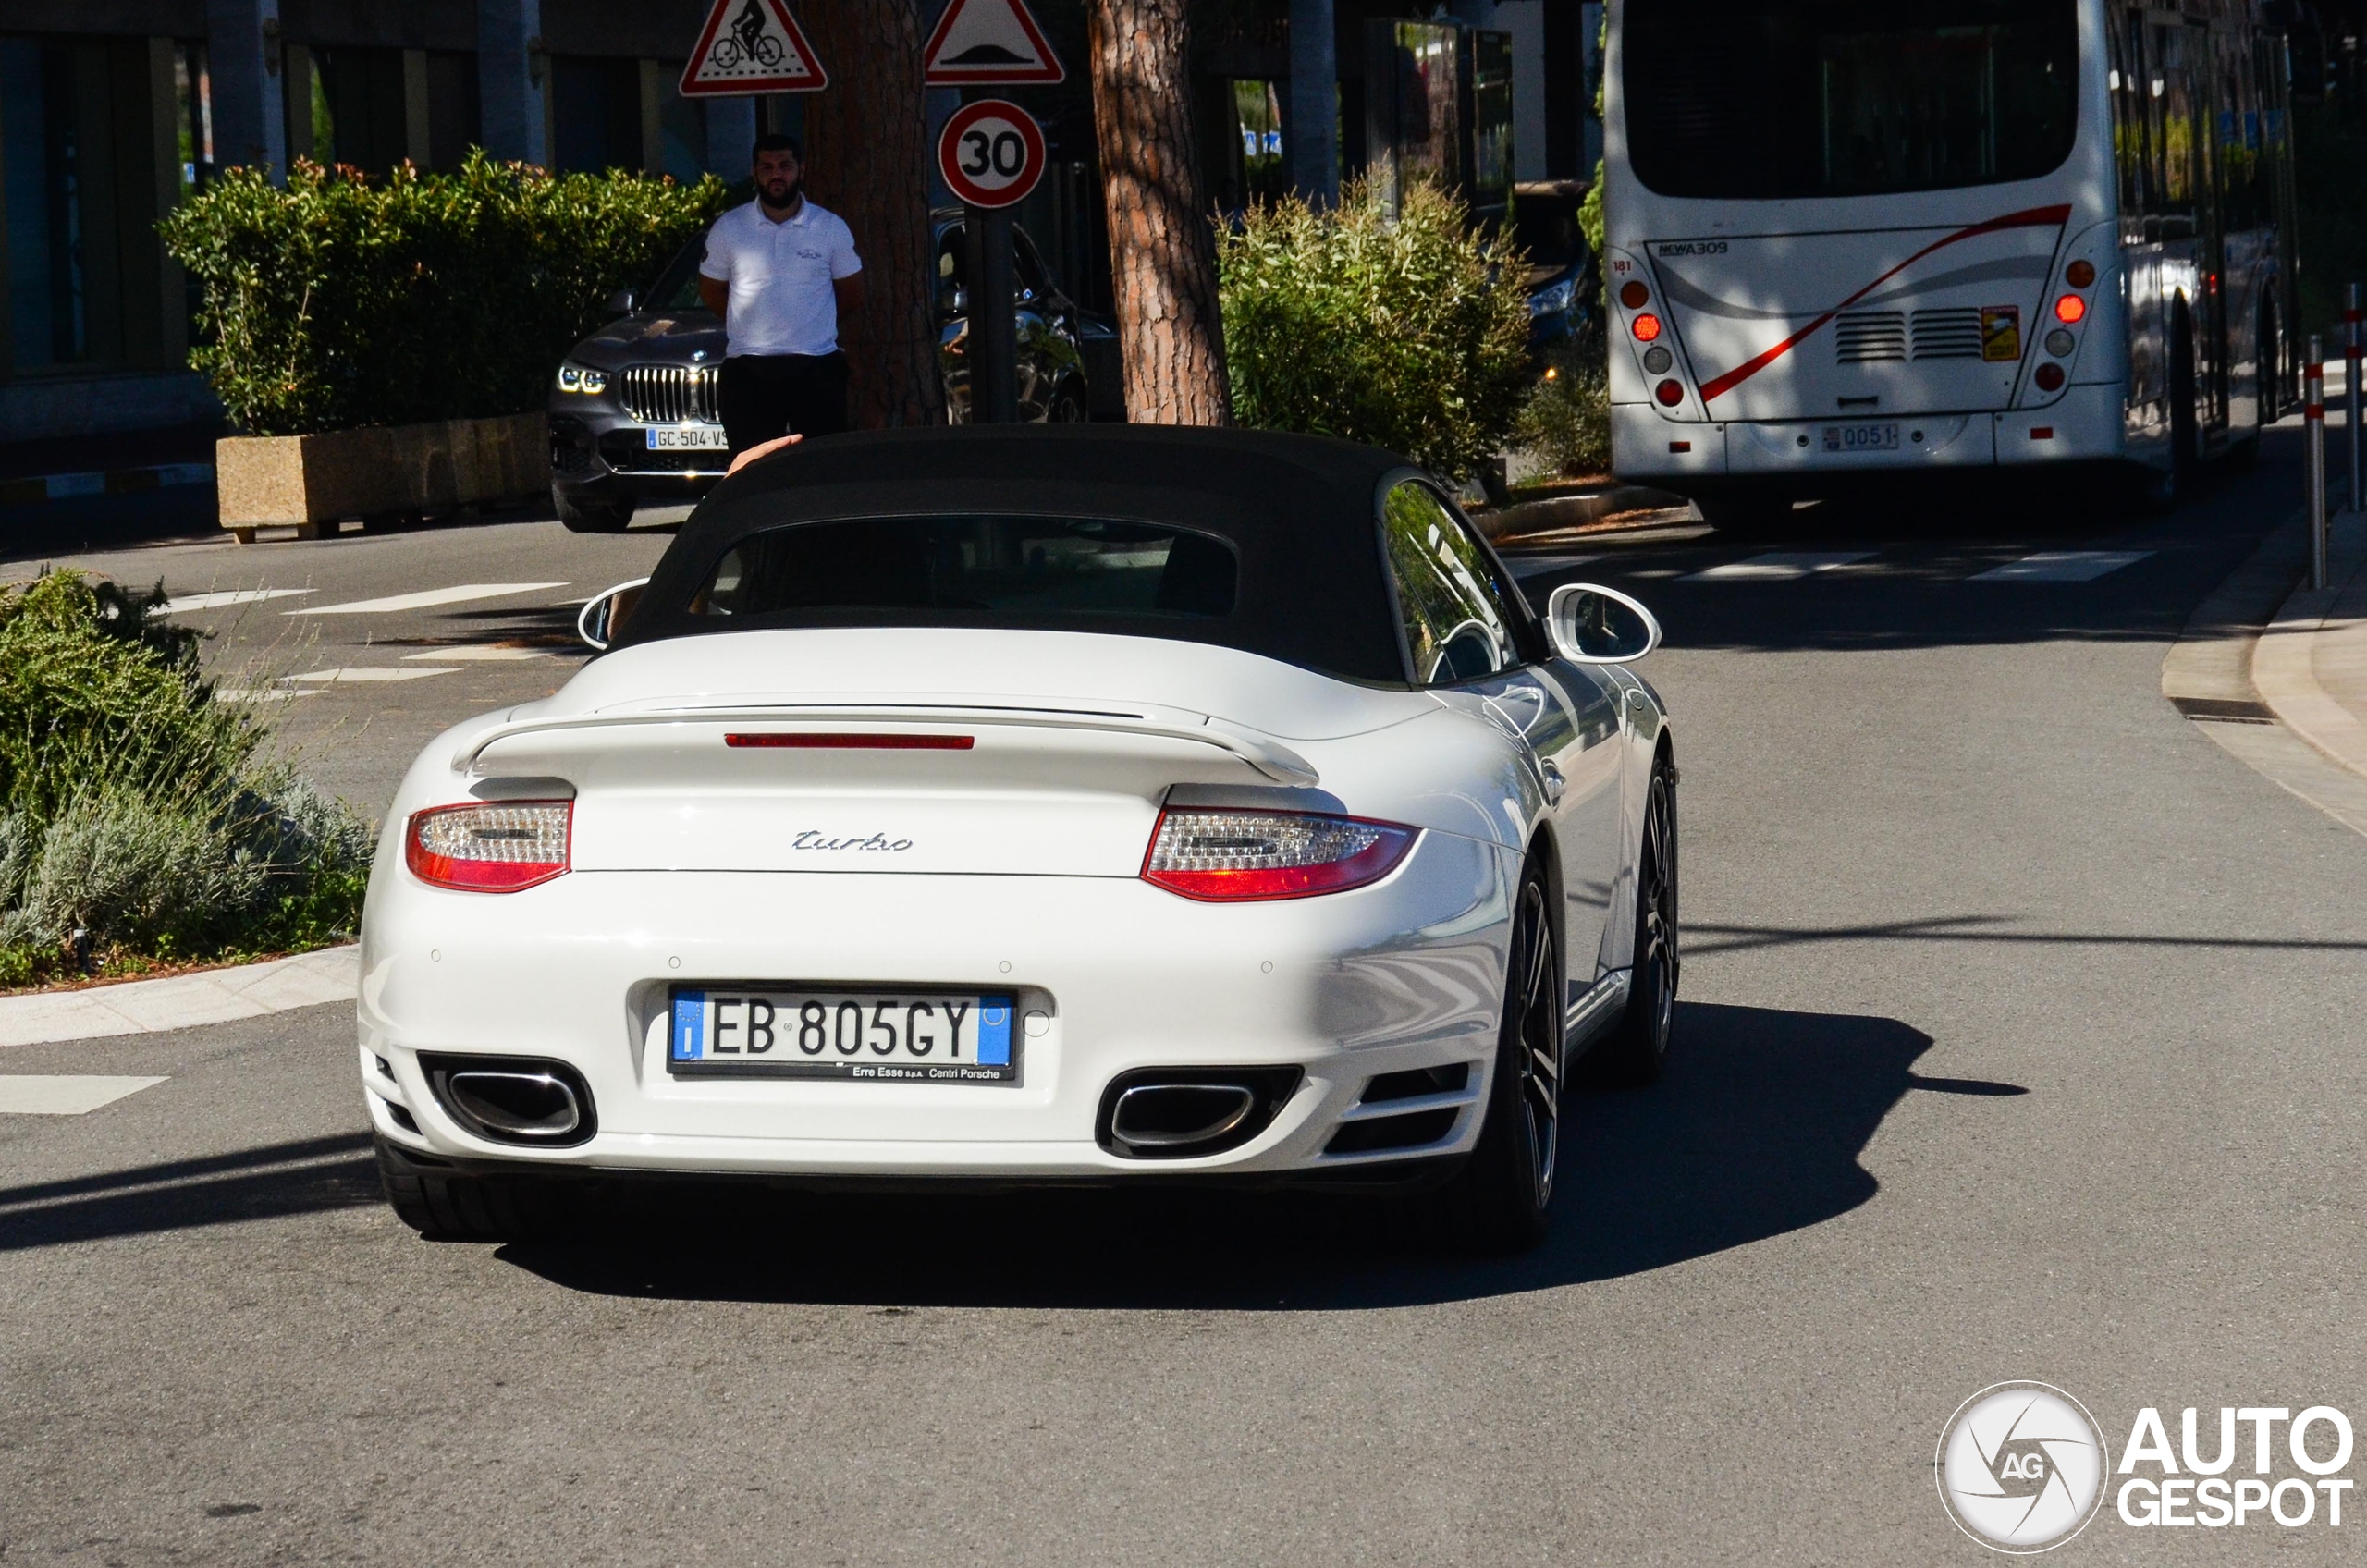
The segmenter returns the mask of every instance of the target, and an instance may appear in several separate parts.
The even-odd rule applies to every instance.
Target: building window
[[[558,57],[552,61],[554,166],[561,172],[598,172],[610,168],[639,169],[643,163],[640,61],[632,59]]]
[[[8,320],[12,367],[20,372],[80,361],[89,357],[83,214],[88,184],[84,164],[88,118],[77,90],[93,73],[76,70],[82,49],[17,39],[0,40],[0,170],[5,170]]]

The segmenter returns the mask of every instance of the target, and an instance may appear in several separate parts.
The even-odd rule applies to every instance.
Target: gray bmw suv
[[[673,504],[698,499],[723,477],[729,455],[717,405],[717,374],[727,348],[721,323],[700,304],[696,280],[704,239],[683,248],[645,291],[621,293],[610,301],[619,316],[573,347],[556,374],[549,399],[554,503],[561,521],[575,533],[624,530],[639,504]],[[1063,422],[1123,417],[1114,331],[1107,322],[1084,312],[1054,286],[1030,239],[1014,227],[1019,403],[1023,420]],[[933,214],[941,360],[951,422],[966,423],[968,403],[965,238],[961,214],[955,211]]]

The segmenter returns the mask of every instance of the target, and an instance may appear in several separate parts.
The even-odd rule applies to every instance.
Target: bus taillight
[[[1623,305],[1631,310],[1638,309],[1648,303],[1650,299],[1650,289],[1641,280],[1631,280],[1623,287],[1620,292],[1620,299]]]
[[[2079,295],[2067,293],[2058,298],[2054,306],[2054,312],[2059,320],[2067,325],[2080,323],[2086,312],[2085,300]]]
[[[1680,381],[1671,378],[1661,381],[1655,388],[1655,397],[1661,405],[1667,408],[1675,408],[1685,400],[1685,390]]]
[[[2097,275],[2094,265],[2084,258],[2071,262],[2066,272],[2067,281],[2075,288],[2087,288],[2094,283]]]
[[[1636,339],[1647,343],[1654,342],[1662,335],[1662,324],[1656,314],[1647,312],[1638,315],[1633,320],[1632,328]]]
[[[2065,384],[2066,374],[2061,365],[2050,362],[2040,365],[2035,373],[2035,383],[2041,391],[2050,393],[2059,391]]]

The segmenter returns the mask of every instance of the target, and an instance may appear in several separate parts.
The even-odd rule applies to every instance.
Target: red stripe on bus
[[[2066,203],[2006,214],[1963,229],[1941,239],[1885,272],[1791,337],[1739,366],[1704,384],[1699,392],[1705,404],[1735,387],[1784,356],[1847,308],[1917,263],[1941,250],[1971,238],[2027,227],[2063,226],[2072,209]]]

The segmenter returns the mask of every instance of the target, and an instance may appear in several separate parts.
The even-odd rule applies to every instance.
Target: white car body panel
[[[1463,1089],[1379,1109],[1453,1109],[1452,1129],[1414,1155],[1454,1155],[1476,1141],[1502,1002],[1514,891],[1539,833],[1565,837],[1571,1017],[1591,1016],[1631,925],[1634,771],[1650,766],[1650,743],[1618,745],[1633,677],[1551,664],[1527,697],[1363,686],[1220,645],[1085,633],[936,629],[742,631],[629,646],[591,663],[551,699],[463,723],[428,745],[408,773],[386,822],[362,931],[361,1045],[374,1127],[395,1145],[428,1155],[617,1169],[1033,1178],[1212,1170],[1282,1174],[1408,1158],[1322,1153],[1375,1074],[1468,1062]],[[1013,992],[1032,1022],[1016,1084],[671,1077],[665,1058],[669,987],[698,985],[965,986]],[[1265,902],[1198,903],[1143,880],[1139,873],[1162,804],[1331,812],[1419,828],[1407,857],[1382,881],[1340,893]],[[1097,1144],[1095,1116],[1111,1077],[1133,1067],[1296,1065],[1306,1074],[1279,1117],[1246,1145],[1202,1159],[1130,1160]],[[403,839],[413,812],[472,800],[572,798],[571,870],[537,887],[501,895],[433,888],[406,868]],[[596,1106],[597,1133],[571,1148],[527,1147],[479,1138],[445,1113],[417,1060],[422,1051],[559,1058],[581,1072]],[[733,749],[731,732],[849,729],[973,736],[963,753]],[[1523,734],[1559,710],[1558,795]]]

